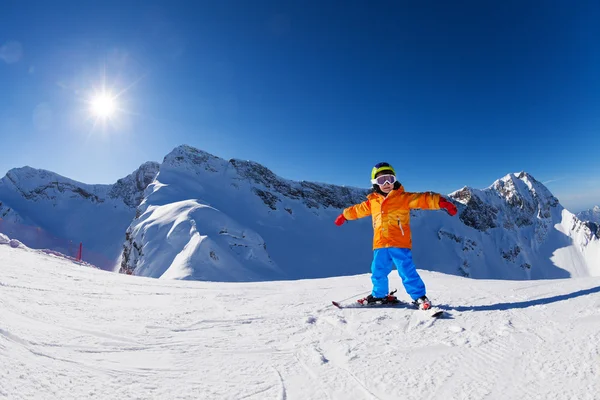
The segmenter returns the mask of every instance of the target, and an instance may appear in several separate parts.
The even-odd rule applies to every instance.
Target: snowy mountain
[[[476,278],[533,279],[562,278],[572,276],[600,275],[600,242],[588,226],[563,207],[544,185],[525,172],[510,174],[498,180],[485,190],[479,190],[466,187],[448,195],[459,204],[459,220],[446,217],[442,220],[435,216],[421,211],[415,220],[417,228],[414,240],[415,259],[419,261],[423,268],[448,273],[456,273],[457,267],[461,275]],[[432,246],[436,251],[429,251]]]
[[[584,211],[577,214],[577,216],[580,220],[584,221],[590,230],[595,233],[596,237],[600,237],[600,206],[594,206],[594,208],[589,210]]]
[[[146,197],[138,209],[138,217],[127,230],[127,240],[122,260],[122,271],[152,277],[225,281],[244,281],[287,278],[296,279],[360,273],[368,271],[370,254],[369,241],[369,221],[364,221],[346,230],[341,230],[331,223],[341,208],[362,200],[367,191],[309,182],[293,182],[279,177],[263,166],[253,162],[237,160],[228,161],[187,146],[180,146],[165,157],[155,181],[146,189]]]
[[[52,249],[73,256],[81,241],[84,245],[84,259],[105,269],[112,269],[121,252],[125,230],[135,216],[136,208],[142,200],[144,190],[157,174],[159,167],[158,163],[150,162],[144,164],[135,172],[112,185],[91,185],[80,183],[51,172],[27,167],[10,170],[0,181],[0,231],[32,247]]]
[[[330,305],[332,299],[350,302],[370,290],[370,274],[314,280],[249,283],[221,283],[134,278],[92,269],[24,248],[10,248],[0,237],[0,397],[13,400],[36,399],[205,399],[299,399],[310,400],[333,399],[460,399],[464,400],[545,399],[597,399],[600,392],[600,278],[579,278],[530,282],[526,281],[478,280],[421,271],[432,299],[447,312],[447,318],[435,320],[407,307],[350,309],[340,310]],[[391,287],[402,287],[397,274],[391,274]]]
[[[108,269],[117,264],[121,272],[150,277],[215,281],[246,281],[315,278],[361,274],[370,271],[372,234],[371,219],[367,218],[337,227],[332,222],[344,207],[363,201],[369,191],[320,183],[288,181],[258,163],[234,159],[225,160],[189,146],[179,146],[167,155],[161,164],[147,163],[131,175],[113,185],[85,185],[49,172],[24,168],[10,171],[0,182],[0,230],[34,248],[46,247],[72,255],[79,241],[84,241],[84,260]],[[419,268],[474,278],[505,279],[539,279],[600,275],[600,235],[594,224],[583,222],[563,207],[544,185],[525,172],[507,175],[483,190],[465,187],[448,195],[459,207],[459,217],[450,217],[443,211],[413,211],[413,257]]]
[[[593,209],[583,211],[577,214],[577,216],[580,220],[592,222],[600,224],[600,206],[594,206]]]

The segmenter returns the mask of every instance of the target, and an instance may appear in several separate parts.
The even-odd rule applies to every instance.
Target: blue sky
[[[88,1],[3,1],[0,23],[0,176],[12,168],[26,165],[50,170],[87,183],[113,183],[148,160],[160,161],[174,147],[185,143],[227,159],[238,158],[260,162],[283,177],[367,188],[371,166],[381,160],[393,163],[406,190],[448,193],[464,186],[483,188],[508,173],[525,170],[544,183],[572,212],[600,204],[600,46],[600,4],[596,1],[492,1],[420,2],[398,1],[234,1]],[[118,95],[119,111],[108,121],[98,120],[89,110],[89,101],[103,85]]]

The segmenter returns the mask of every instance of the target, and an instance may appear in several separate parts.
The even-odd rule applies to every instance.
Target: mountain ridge
[[[6,231],[6,225],[33,224],[72,240],[85,236],[87,248],[105,255],[110,265],[125,273],[164,278],[238,281],[311,278],[357,274],[368,271],[371,260],[371,220],[367,218],[336,227],[331,223],[344,207],[364,201],[370,190],[328,184],[284,179],[259,163],[237,159],[226,160],[190,146],[180,145],[169,152],[161,163],[145,162],[136,171],[112,185],[85,185],[47,171],[37,172],[30,168],[12,170],[0,182],[0,232]],[[459,208],[458,217],[451,218],[441,211],[413,210],[413,251],[417,267],[474,278],[539,279],[600,274],[600,267],[595,259],[599,246],[598,231],[565,209],[546,187],[525,171],[505,175],[483,190],[465,187],[447,195]],[[68,229],[51,216],[58,211],[67,222]],[[31,237],[15,237],[31,246]],[[96,235],[84,234],[91,227],[99,230]],[[44,204],[43,212],[35,211],[35,203]],[[94,243],[100,237],[111,243]],[[86,213],[97,216],[90,220]]]
[[[104,269],[112,270],[119,255],[123,240],[123,233],[129,223],[135,216],[136,208],[142,200],[145,188],[154,178],[158,171],[159,163],[148,162],[143,164],[131,174],[119,180],[114,184],[85,184],[46,170],[27,167],[11,169],[0,181],[0,231],[32,247],[39,248],[46,247],[74,257],[78,243],[83,242],[85,246],[85,258],[90,262]]]

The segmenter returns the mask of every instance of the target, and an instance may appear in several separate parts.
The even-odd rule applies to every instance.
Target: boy
[[[388,275],[396,265],[406,291],[412,298],[415,305],[424,310],[431,308],[431,303],[426,296],[426,288],[414,265],[411,252],[412,244],[410,225],[410,209],[426,209],[437,210],[443,208],[453,217],[457,212],[457,207],[438,194],[430,193],[415,193],[405,192],[403,186],[397,181],[395,170],[390,164],[383,162],[375,165],[371,173],[371,181],[373,185],[373,192],[368,195],[365,202],[347,208],[335,219],[335,224],[340,226],[346,221],[365,217],[371,215],[373,220],[374,236],[373,246],[374,256],[371,268],[373,288],[372,293],[365,299],[369,303],[378,302],[385,303],[398,301],[395,297],[388,294]]]

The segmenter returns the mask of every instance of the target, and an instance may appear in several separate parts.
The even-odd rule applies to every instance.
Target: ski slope
[[[332,299],[350,301],[370,291],[369,275],[312,280],[253,283],[225,283],[160,280],[105,272],[25,248],[15,248],[0,244],[0,397],[13,400],[28,399],[384,399],[597,399],[600,392],[600,278],[579,278],[545,281],[497,281],[477,280],[422,271],[431,298],[450,313],[446,319],[425,318],[417,311],[400,308],[337,309],[329,305]],[[402,288],[395,272],[390,275],[392,287]]]

